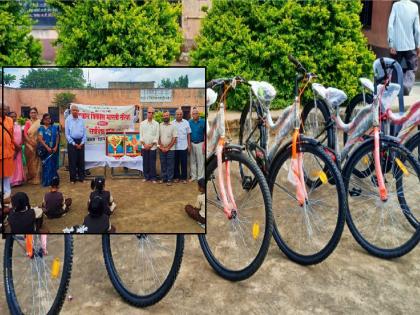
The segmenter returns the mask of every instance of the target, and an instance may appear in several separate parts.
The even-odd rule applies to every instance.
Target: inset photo
[[[3,131],[1,169],[3,205],[1,214],[3,233],[51,233],[205,233],[205,133],[206,129],[205,102],[205,67],[117,68],[10,67],[3,69],[1,122]]]

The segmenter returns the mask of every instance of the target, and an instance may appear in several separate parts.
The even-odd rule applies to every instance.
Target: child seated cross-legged
[[[19,192],[12,196],[12,209],[9,214],[8,220],[12,234],[29,234],[41,232],[42,221],[43,213],[42,209],[37,207],[31,208],[28,196],[23,192]]]
[[[106,208],[106,203],[105,199],[100,196],[95,196],[90,200],[88,209],[89,213],[84,219],[83,224],[87,229],[86,233],[115,233],[115,228],[111,225],[109,215],[105,214]]]
[[[105,190],[105,178],[103,177],[97,177],[91,181],[91,188],[93,191],[90,195],[88,203],[88,209],[90,203],[96,196],[100,196],[105,202],[105,214],[110,215],[114,212],[116,205],[112,196],[110,192]]]
[[[50,192],[45,194],[44,199],[42,206],[44,212],[46,216],[50,219],[59,218],[63,216],[67,213],[72,202],[71,198],[65,199],[63,195],[59,190],[60,181],[58,176],[52,177]]]
[[[197,181],[198,187],[198,189],[200,193],[197,197],[197,201],[195,205],[195,206],[190,205],[186,205],[185,208],[186,213],[193,219],[196,220],[199,225],[203,228],[205,228],[205,197],[206,183],[204,178],[202,178]]]

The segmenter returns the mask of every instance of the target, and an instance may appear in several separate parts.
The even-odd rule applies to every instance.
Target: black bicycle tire
[[[385,259],[391,259],[400,257],[408,253],[417,246],[420,240],[420,228],[418,227],[409,240],[399,247],[392,249],[384,249],[369,243],[361,234],[354,223],[352,218],[350,206],[349,206],[346,219],[347,225],[354,238],[360,246],[373,256]],[[361,158],[368,152],[373,152],[373,141],[367,141],[358,147],[349,158],[343,170],[343,176],[345,187],[348,192],[350,177],[350,172]],[[393,141],[385,139],[381,139],[381,147],[385,146],[393,146],[398,148],[398,150],[402,150],[408,157],[415,168],[418,177],[420,177],[420,165],[404,146]]]
[[[118,274],[112,256],[112,251],[110,243],[110,234],[102,234],[102,247],[104,260],[107,272],[111,282],[115,289],[122,298],[123,300],[136,307],[141,307],[141,308],[153,305],[163,299],[170,290],[175,282],[182,262],[184,247],[184,235],[180,234],[177,234],[176,247],[174,258],[170,271],[160,287],[155,291],[147,295],[138,295],[129,291],[125,286]]]
[[[199,234],[198,236],[201,248],[210,266],[214,269],[216,273],[225,279],[232,281],[242,281],[252,276],[261,266],[268,252],[271,238],[273,225],[271,198],[268,186],[265,178],[263,174],[256,164],[249,159],[245,154],[234,151],[225,152],[223,158],[224,160],[237,161],[246,165],[252,171],[255,176],[256,180],[260,187],[262,192],[265,205],[265,228],[263,240],[260,248],[254,260],[246,267],[240,270],[232,270],[227,268],[220,263],[213,253],[206,239],[207,235],[205,234]],[[212,159],[206,163],[206,177],[208,181],[211,175],[217,167],[217,159]]]
[[[58,314],[62,308],[65,300],[71,276],[73,257],[73,239],[71,235],[63,235],[64,239],[64,257],[62,275],[58,291],[50,310],[47,314],[52,315]],[[13,235],[9,234],[6,237],[4,252],[4,281],[6,298],[11,314],[14,315],[23,314],[17,300],[13,282],[13,273],[12,262],[13,244],[14,242]]]
[[[322,149],[322,146],[304,142],[298,144],[299,152],[310,152],[313,154],[318,154],[328,168],[327,172],[332,175],[335,182],[338,195],[338,211],[336,227],[329,241],[323,249],[316,254],[308,255],[302,255],[292,250],[282,238],[274,217],[273,236],[278,246],[289,259],[301,265],[312,265],[317,264],[325,260],[336,248],[340,240],[344,228],[347,209],[347,202],[346,193],[340,171],[329,155]],[[282,165],[292,155],[292,150],[291,145],[282,149],[275,158],[270,169],[268,183],[272,194],[277,175]]]
[[[346,108],[344,123],[348,124],[349,123],[354,110],[357,105],[363,103],[363,94],[359,93],[350,100]],[[365,101],[368,105],[373,103],[373,95],[370,93],[365,93]],[[347,133],[343,133],[343,141],[344,145],[347,141],[347,137],[348,139]]]

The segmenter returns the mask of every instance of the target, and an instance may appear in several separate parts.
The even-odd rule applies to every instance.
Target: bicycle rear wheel
[[[388,193],[387,201],[382,201],[379,196],[376,170],[374,169],[368,173],[362,178],[355,175],[354,170],[365,160],[369,160],[372,165],[374,163],[373,152],[374,146],[373,141],[366,142],[354,151],[344,169],[343,176],[348,194],[349,209],[347,217],[347,223],[350,230],[355,239],[366,251],[375,256],[388,259],[402,256],[411,251],[420,242],[420,227],[413,225],[411,218],[420,218],[420,200],[418,187],[420,183],[420,165],[404,146],[389,140],[381,139],[381,146],[380,150],[381,164],[384,180]]]
[[[316,109],[313,101],[305,103],[301,116],[302,126],[300,132],[306,136],[315,139],[324,145],[330,148],[335,149],[335,140],[333,124],[328,106],[324,102],[320,100],[316,100]]]
[[[44,251],[42,244],[41,235],[33,235],[33,239],[31,243],[32,257],[29,257],[26,252],[26,241],[24,235],[7,235],[6,238],[4,252],[4,280],[6,296],[7,301],[11,314],[58,314],[63,306],[71,275],[73,251],[73,240],[71,235],[47,235],[47,252]]]
[[[298,153],[302,153],[304,177],[308,198],[302,207],[297,201],[296,194],[296,187],[288,179],[289,170],[292,160],[292,147],[288,146],[277,154],[270,169],[268,181],[272,195],[274,226],[274,239],[279,247],[287,257],[298,264],[307,265],[316,264],[326,259],[335,249],[341,237],[344,226],[346,209],[346,198],[344,186],[339,170],[328,154],[324,151],[324,147],[318,144],[302,142],[297,145]],[[332,181],[336,185],[330,185]]]
[[[175,281],[181,265],[183,255],[184,243],[184,236],[165,234],[160,235],[152,234],[122,235],[112,235],[104,234],[102,237],[102,246],[104,259],[106,268],[111,281],[114,287],[123,299],[129,303],[137,307],[146,307],[154,304],[161,300],[170,290]]]
[[[217,159],[213,158],[207,162],[206,171],[207,186],[206,201],[207,210],[206,217],[206,225],[207,233],[198,235],[203,253],[211,266],[223,278],[233,281],[245,280],[256,272],[263,262],[268,250],[272,232],[271,199],[267,183],[260,169],[246,156],[241,152],[226,150],[223,156],[223,163],[220,167],[225,168],[226,163],[230,163],[230,175],[233,193],[237,207],[237,213],[230,219],[224,214],[220,195],[218,190]]]

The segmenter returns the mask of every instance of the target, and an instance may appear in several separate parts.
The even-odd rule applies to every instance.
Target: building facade
[[[139,105],[141,109],[142,114],[140,118],[145,118],[148,105],[158,110],[169,110],[172,116],[175,114],[176,109],[181,108],[184,113],[184,118],[189,119],[192,107],[197,107],[201,113],[205,111],[205,89],[199,88],[188,88],[162,89],[158,88],[148,89],[28,89],[4,87],[4,103],[10,106],[11,111],[15,111],[18,116],[28,117],[30,107],[37,107],[39,114],[50,113],[55,121],[64,122],[63,114],[53,103],[55,96],[60,93],[67,92],[75,94],[75,98],[74,103],[92,105],[110,105],[114,106],[135,105]]]

